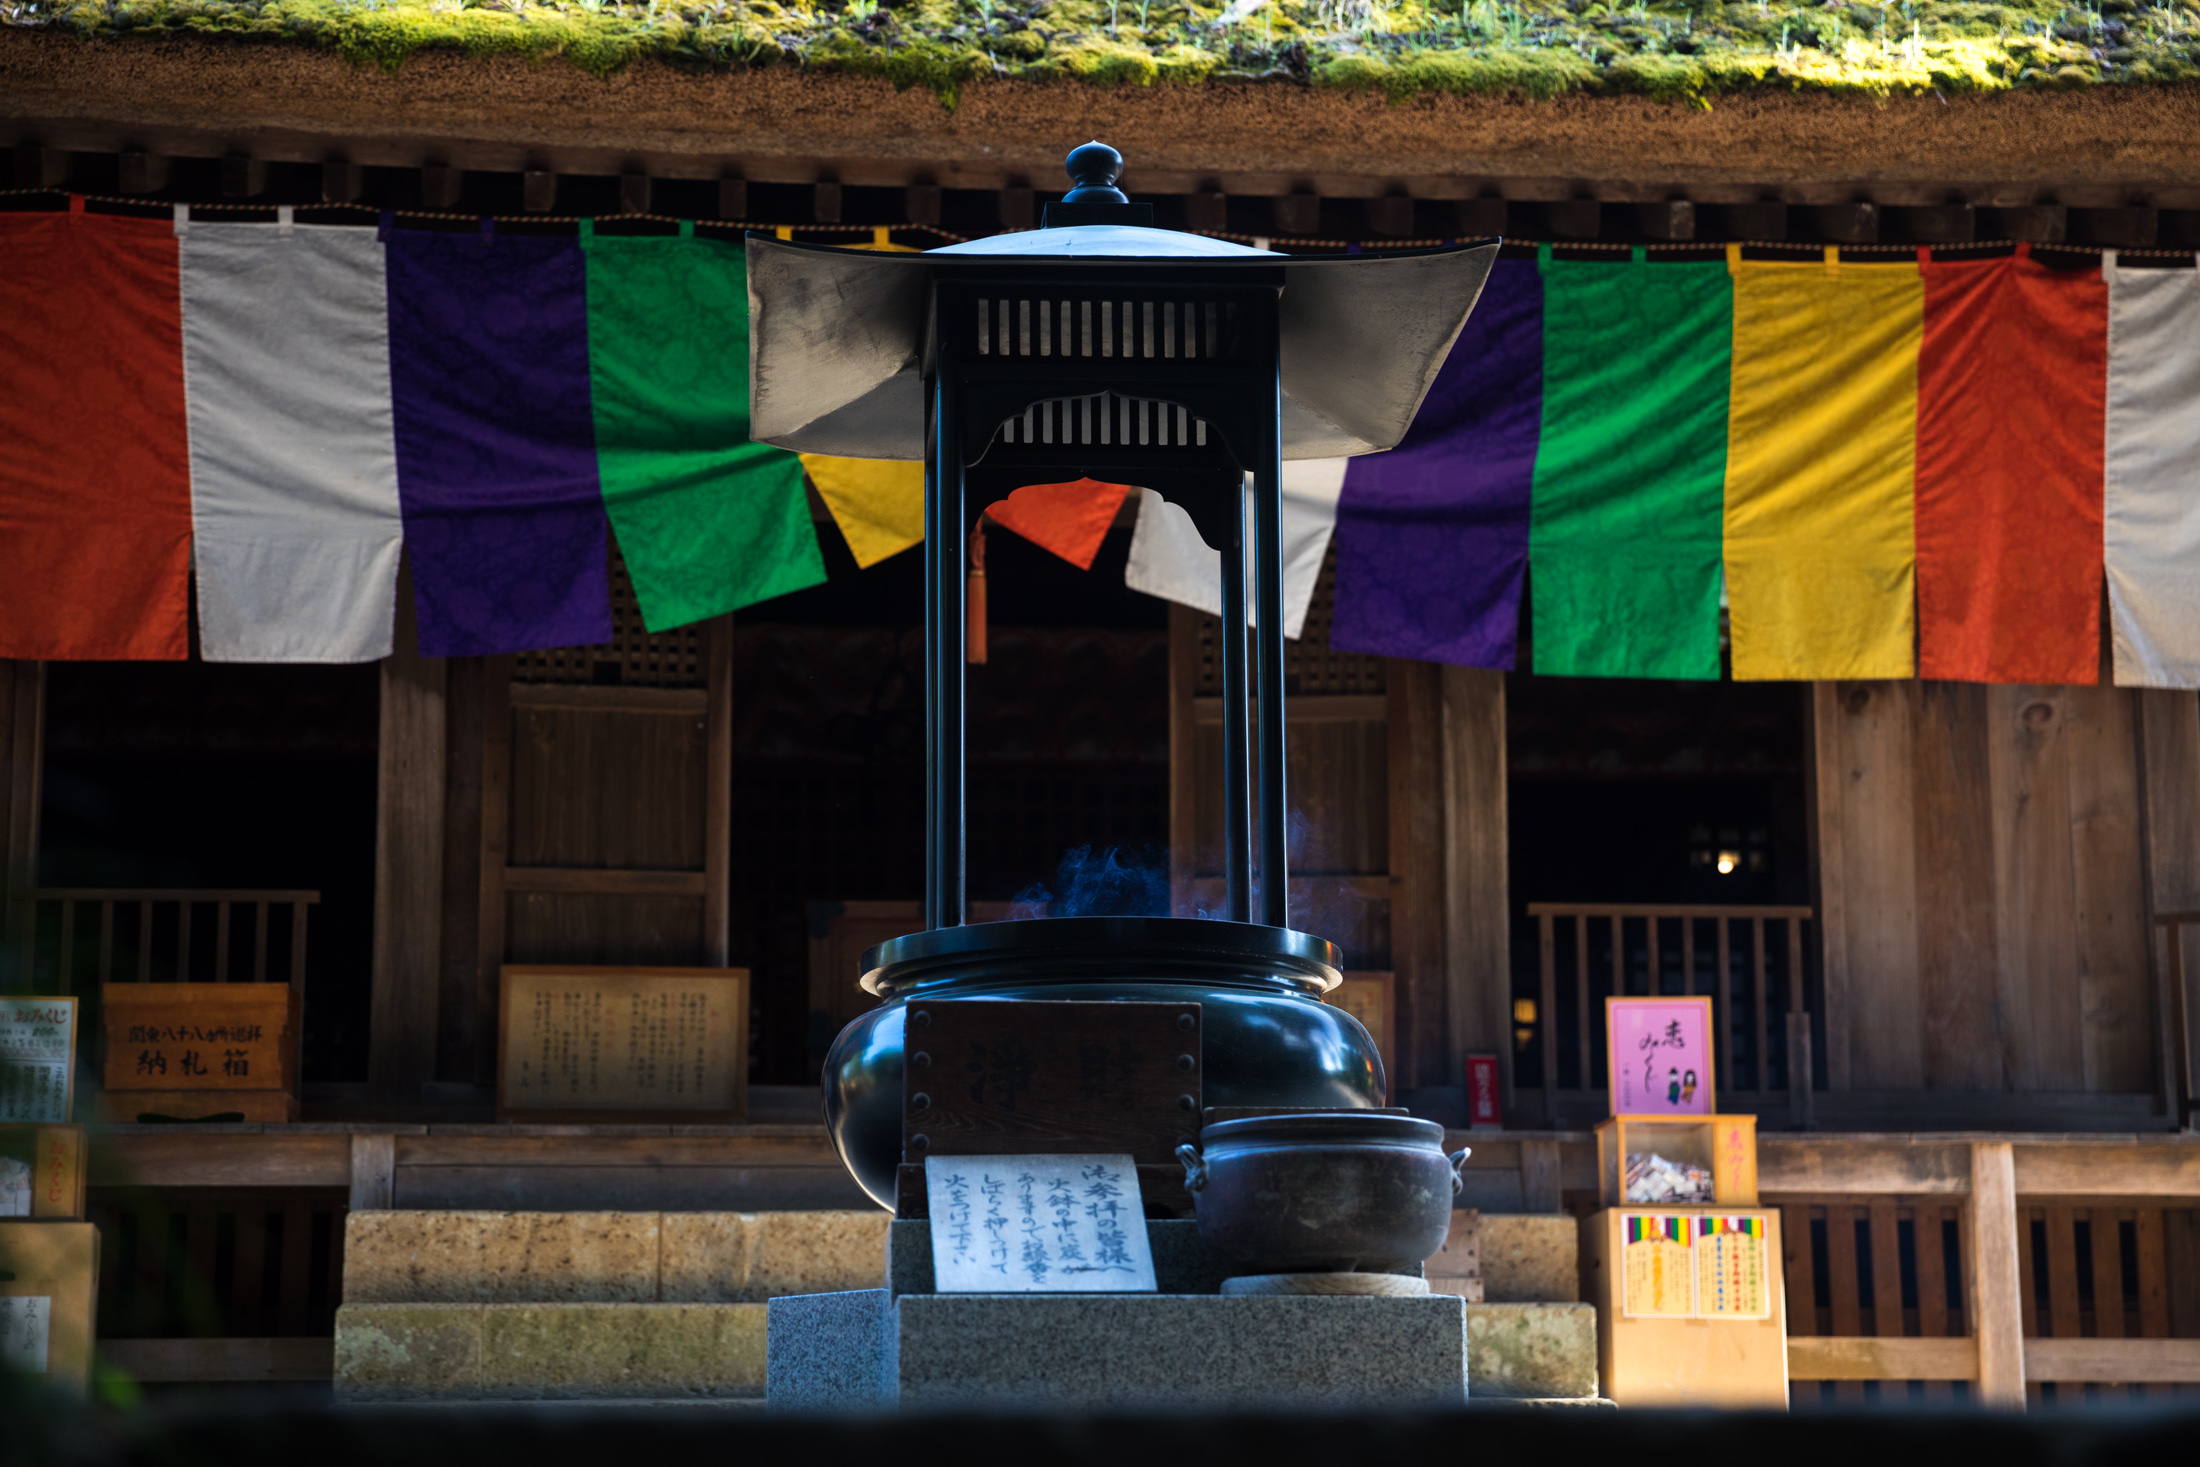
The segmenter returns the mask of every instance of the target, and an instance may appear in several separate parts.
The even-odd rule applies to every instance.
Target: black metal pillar
[[[1224,543],[1221,547],[1221,612],[1219,624],[1222,695],[1224,861],[1228,920],[1244,922],[1252,921],[1252,855],[1248,749],[1249,697],[1247,656],[1245,490],[1241,476],[1229,485],[1230,506],[1223,516]]]
[[[967,525],[964,514],[964,471],[954,391],[943,374],[934,387],[932,429],[925,478],[926,668],[926,746],[927,786],[925,919],[928,929],[962,925],[967,907],[965,799],[965,681]]]
[[[1256,593],[1258,734],[1259,922],[1273,927],[1288,927],[1288,891],[1284,625],[1282,610],[1280,368],[1273,397],[1275,415],[1260,442],[1260,458],[1253,475],[1255,508],[1254,581]]]

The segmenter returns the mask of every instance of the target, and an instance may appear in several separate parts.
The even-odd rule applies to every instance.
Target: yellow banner
[[[867,567],[923,541],[923,466],[922,462],[841,458],[804,454],[801,463],[840,529],[859,567]]]
[[[1738,679],[1908,678],[1914,673],[1914,482],[1918,352],[1922,334],[1923,289],[1915,266],[1840,264],[1830,249],[1824,264],[1732,262],[1735,280],[1732,382],[1724,525],[1733,675]]]

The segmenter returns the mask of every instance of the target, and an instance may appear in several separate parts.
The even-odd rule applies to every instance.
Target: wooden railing
[[[318,891],[297,890],[57,888],[30,891],[33,917],[26,930],[20,970],[36,985],[48,980],[71,992],[82,982],[96,985],[115,981],[288,982],[302,997],[307,964],[308,912],[321,899]],[[281,973],[271,976],[270,951],[287,951]]]
[[[1812,1029],[1805,994],[1802,926],[1814,913],[1803,906],[1714,906],[1535,902],[1527,912],[1538,924],[1540,983],[1534,1038],[1539,1047],[1544,1124],[1584,1123],[1609,1113],[1608,1094],[1597,1078],[1604,1061],[1603,997],[1707,994],[1714,1002],[1717,1091],[1721,1110],[1785,1111],[1791,1125],[1812,1123]],[[1773,973],[1772,953],[1781,955],[1780,973]],[[1561,948],[1570,950],[1571,963],[1561,964]],[[1562,1084],[1570,1065],[1575,1084]]]

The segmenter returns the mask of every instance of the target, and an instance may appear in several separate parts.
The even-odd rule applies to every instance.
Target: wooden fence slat
[[[137,1207],[135,1291],[131,1313],[134,1323],[129,1333],[139,1337],[155,1336],[164,1332],[164,1308],[171,1239],[169,1210],[165,1204],[146,1202]]]
[[[233,1336],[255,1337],[261,1333],[262,1305],[265,1287],[265,1250],[268,1216],[268,1208],[264,1199],[248,1199],[237,1206],[229,1323],[226,1332]]]
[[[292,903],[292,928],[290,946],[290,968],[288,979],[290,986],[299,994],[302,1011],[306,966],[308,919],[311,904],[302,901]]]
[[[1873,1335],[1900,1336],[1907,1334],[1902,1305],[1898,1214],[1894,1199],[1876,1199],[1867,1207],[1872,1268],[1874,1323]]]
[[[263,901],[255,904],[253,974],[253,982],[266,982],[269,928],[271,905]]]
[[[1540,947],[1539,1000],[1542,1007],[1538,1015],[1543,1076],[1544,1124],[1553,1124],[1556,1112],[1558,1027],[1556,1004],[1554,919],[1549,913],[1538,917]]]
[[[1695,961],[1694,938],[1694,923],[1691,918],[1683,916],[1678,919],[1681,936],[1681,968],[1683,976],[1683,994],[1693,996],[1698,993],[1698,980]],[[1717,1021],[1718,1006],[1714,1003],[1714,1025]],[[1725,1048],[1723,1042],[1718,1048]]]
[[[2094,1303],[2095,1336],[2101,1338],[2121,1338],[2127,1333],[2121,1224],[2125,1214],[2122,1210],[2096,1207],[2089,1211],[2090,1260]]]
[[[1575,918],[1576,938],[1576,981],[1578,1010],[1579,1086],[1585,1092],[1593,1087],[1593,1037],[1601,1027],[1600,1016],[1592,1017],[1590,998],[1591,989],[1589,959],[1588,919],[1582,915]]]
[[[2134,1217],[2137,1257],[2139,1334],[2147,1338],[2167,1338],[2171,1330],[2170,1297],[2166,1254],[2165,1221],[2163,1208],[2139,1208]]]
[[[1861,1289],[1857,1244],[1858,1225],[1868,1216],[1865,1208],[1846,1204],[1829,1204],[1826,1208],[1828,1248],[1828,1278],[1831,1308],[1830,1333],[1837,1336],[1861,1336]]]
[[[2050,1328],[2041,1332],[2059,1338],[2075,1338],[2081,1335],[2075,1232],[2076,1209],[2068,1207],[2045,1208],[2047,1259],[2050,1311]]]
[[[65,900],[62,904],[58,978],[59,991],[75,993],[73,961],[75,918],[75,902]]]
[[[215,982],[228,982],[230,978],[229,963],[232,905],[228,900],[216,903]]]
[[[1763,917],[1751,920],[1753,1016],[1753,1045],[1757,1054],[1760,1091],[1768,1090],[1770,1083],[1769,1058],[1773,1026],[1768,1008],[1767,989],[1767,966]]]
[[[113,939],[114,935],[114,903],[104,901],[100,906],[101,916],[98,965],[98,981],[103,984],[112,980]]]
[[[2016,1218],[2019,1255],[2019,1303],[2023,1335],[2028,1338],[2038,1336],[2041,1332],[2037,1306],[2039,1274],[2035,1271],[2039,1261],[2034,1256],[2032,1223],[2037,1220],[2037,1210],[2019,1206]]]
[[[1655,914],[1645,914],[1646,976],[1646,995],[1655,997],[1661,993],[1661,965],[1660,918]]]
[[[190,982],[190,947],[193,905],[189,900],[178,903],[177,950],[176,982]]]
[[[150,982],[153,936],[153,903],[150,899],[139,902],[138,953],[138,982]]]
[[[1946,1290],[1948,1276],[1945,1237],[1946,1207],[1936,1203],[1918,1205],[1913,1210],[1913,1244],[1916,1269],[1919,1334],[1924,1337],[1945,1337],[1950,1334]]]
[[[1794,1204],[1781,1207],[1781,1216],[1787,1308],[1788,1332],[1790,1336],[1815,1336],[1818,1332],[1812,1228],[1812,1215],[1817,1209],[1808,1205]]]
[[[177,1321],[182,1333],[196,1336],[204,1332],[201,1325],[220,1330],[219,1302],[215,1293],[218,1214],[211,1202],[199,1199],[186,1208],[183,1265],[177,1293],[181,1314]]]
[[[1729,918],[1719,917],[1714,919],[1716,938],[1715,1020],[1717,1024],[1719,1081],[1722,1092],[1730,1096],[1734,1094],[1733,1037],[1736,1031],[1732,1012],[1731,953]],[[1760,1058],[1760,1077],[1755,1088],[1763,1090]]]
[[[311,1237],[313,1209],[310,1203],[291,1202],[283,1210],[277,1333],[292,1336],[306,1334],[308,1327],[308,1300],[311,1283]]]

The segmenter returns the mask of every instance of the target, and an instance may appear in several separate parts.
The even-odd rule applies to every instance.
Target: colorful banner
[[[1502,669],[1514,666],[1519,610],[1528,556],[1530,505],[1542,408],[1543,286],[1533,261],[1500,260],[1405,438],[1394,451],[1350,459],[1337,514],[1337,588],[1330,645],[1341,650]]]
[[[1923,290],[1915,265],[1892,267],[1840,263],[1830,248],[1824,264],[1742,263],[1735,247],[1729,259],[1735,277],[1732,382],[1725,490],[1725,553],[1733,675],[1737,680],[1906,678],[1914,672],[1914,512],[1918,344],[1922,332]]]
[[[749,440],[747,295],[744,251],[738,243],[696,240],[685,226],[680,237],[600,237],[585,228],[587,339],[596,455],[602,496],[648,630],[655,632],[705,619],[826,580],[797,456]]]
[[[75,197],[68,212],[0,214],[0,425],[0,658],[67,660],[186,658],[191,517],[177,246],[170,222],[88,215]]]
[[[201,223],[187,226],[182,247],[182,338],[189,390],[190,488],[201,653],[208,661],[359,662],[389,656],[402,533],[390,387],[388,308],[382,246],[373,229]]]
[[[2103,261],[2108,290],[2105,459],[2104,560],[2112,620],[2114,680],[2118,686],[2200,688],[2200,275],[2191,270],[2123,269],[2111,254]]]
[[[1131,487],[1082,478],[1073,482],[1024,486],[986,508],[985,515],[995,523],[1048,550],[1081,570],[1090,569],[1124,501],[1133,491]]]
[[[1731,276],[1719,262],[1650,266],[1639,248],[1628,265],[1549,260],[1544,264],[1543,389],[1540,445],[1536,451],[1530,536],[1532,645],[1536,671],[1556,675],[1717,679],[1720,674],[1719,623],[1723,498],[1733,315]]]
[[[480,234],[387,230],[392,391],[405,537],[412,562],[421,654],[430,657],[497,654],[535,648],[601,644],[610,640],[607,524],[596,468],[583,254],[576,239],[493,235],[485,228]]]
[[[1916,440],[1916,539],[1920,677],[1984,682],[2083,684],[2098,681],[2102,554],[2103,419],[2107,352],[2106,287],[2096,271],[2046,269],[2020,244],[2013,258],[1923,264],[1924,326],[1919,356]]]
[[[1206,543],[1185,511],[1151,490],[1143,489],[1126,565],[1125,584],[1131,588],[1217,616],[1221,613],[1221,555]],[[1287,461],[1283,464],[1280,527],[1283,582],[1281,590],[1286,638],[1301,637],[1336,521],[1339,500],[1349,459]],[[1253,509],[1248,495],[1245,531],[1249,544],[1255,532]],[[1249,625],[1258,621],[1250,578],[1247,587]]]

